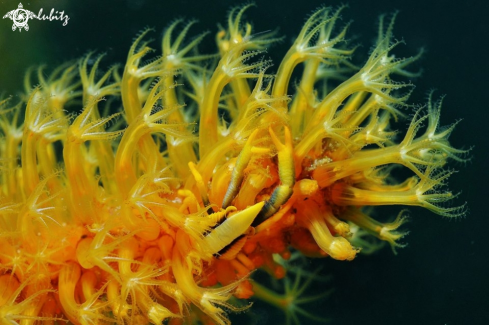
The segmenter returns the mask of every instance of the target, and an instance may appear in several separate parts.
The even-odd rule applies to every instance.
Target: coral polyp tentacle
[[[196,22],[172,21],[163,33],[160,56],[146,62],[142,61],[152,52],[147,30],[141,33],[130,48],[122,74],[116,64],[100,74],[103,55],[87,54],[78,61],[62,65],[48,75],[43,67],[28,72],[24,82],[25,93],[17,104],[12,98],[0,99],[0,324],[60,323],[87,324],[134,324],[231,323],[228,313],[247,310],[252,304],[235,302],[255,296],[283,310],[289,323],[300,323],[299,315],[312,320],[323,320],[307,311],[306,305],[325,296],[305,293],[319,273],[298,272],[293,282],[287,276],[287,271],[294,272],[295,256],[328,257],[351,262],[360,252],[371,253],[387,242],[394,250],[405,246],[401,241],[408,231],[401,230],[407,220],[404,209],[393,222],[385,223],[371,217],[363,207],[390,205],[418,206],[446,217],[458,217],[466,213],[466,205],[451,207],[445,204],[458,195],[440,190],[455,171],[444,169],[449,160],[465,161],[469,150],[453,148],[448,139],[457,123],[440,128],[441,99],[435,102],[430,94],[427,106],[416,109],[405,132],[394,129],[393,121],[406,120],[411,84],[393,79],[419,75],[406,70],[423,52],[408,58],[396,58],[393,53],[401,43],[393,40],[394,17],[387,23],[380,19],[377,41],[363,67],[350,62],[354,49],[347,44],[348,25],[339,26],[343,9],[320,8],[309,17],[274,74],[265,56],[269,46],[280,39],[275,31],[256,32],[243,16],[252,4],[231,9],[226,27],[218,27],[216,53],[202,54],[197,50],[208,32],[186,41]],[[279,294],[251,279],[259,268],[285,283],[285,293]],[[412,175],[398,182],[392,171],[396,165]]]

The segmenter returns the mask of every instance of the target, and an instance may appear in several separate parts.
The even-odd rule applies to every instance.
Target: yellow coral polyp
[[[463,215],[466,208],[440,205],[456,196],[448,191],[440,191],[453,171],[443,170],[449,158],[462,162],[467,151],[453,148],[447,140],[455,126],[439,128],[441,101],[432,101],[416,111],[404,136],[399,142],[390,122],[408,117],[410,84],[395,81],[397,76],[416,76],[405,68],[421,55],[399,60],[391,53],[398,44],[393,42],[393,18],[385,27],[381,17],[377,42],[364,66],[358,69],[348,62],[354,50],[346,42],[347,27],[337,26],[343,9],[321,8],[310,16],[274,74],[263,50],[277,40],[276,32],[254,33],[250,24],[241,21],[249,5],[231,10],[227,27],[217,32],[217,54],[200,54],[197,49],[206,32],[187,42],[185,37],[196,24],[175,20],[163,34],[161,57],[145,62],[151,50],[144,31],[131,47],[121,76],[117,65],[100,74],[101,55],[94,60],[92,52],[75,63],[63,64],[46,78],[39,67],[37,83],[27,74],[25,94],[18,104],[11,99],[0,99],[0,247],[0,324],[71,322],[75,324],[146,324],[208,322],[231,324],[227,312],[245,310],[250,304],[236,305],[230,297],[247,299],[254,295],[284,310],[291,321],[299,322],[296,313],[315,318],[298,306],[317,298],[298,298],[313,279],[300,286],[300,273],[282,298],[249,278],[259,268],[278,278],[286,277],[287,265],[278,261],[298,254],[352,261],[361,250],[352,243],[359,228],[396,248],[406,232],[398,229],[406,221],[401,213],[393,223],[378,222],[361,210],[364,206],[403,205],[423,207],[448,218]],[[414,175],[398,183],[391,175],[391,166],[402,166]],[[298,82],[291,80],[299,66],[304,68]],[[331,79],[342,81],[330,92]]]

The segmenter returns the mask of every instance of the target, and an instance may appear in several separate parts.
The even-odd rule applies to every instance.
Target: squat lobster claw
[[[282,185],[277,186],[273,192],[269,200],[265,204],[260,212],[253,222],[251,226],[257,226],[277,212],[283,204],[285,204],[291,196],[293,192],[293,187],[295,183],[295,166],[294,161],[292,136],[289,128],[285,126],[285,143],[282,143],[271,128],[269,128],[270,135],[274,144],[278,151],[278,155],[279,177]]]
[[[222,204],[222,208],[226,208],[230,204],[237,194],[244,177],[244,171],[248,164],[251,159],[253,152],[253,142],[256,137],[258,130],[256,130],[249,136],[247,141],[239,155],[235,166],[233,170],[232,177],[224,198]]]

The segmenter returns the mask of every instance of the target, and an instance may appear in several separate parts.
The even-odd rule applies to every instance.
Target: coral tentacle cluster
[[[55,69],[49,76],[39,67],[35,88],[32,70],[25,79],[25,96],[18,104],[9,99],[1,100],[0,181],[0,324],[58,323],[66,321],[76,324],[181,324],[200,320],[206,323],[230,324],[227,312],[246,309],[250,306],[236,301],[256,296],[278,306],[287,302],[251,279],[252,272],[261,268],[277,278],[284,278],[287,270],[280,261],[289,259],[294,251],[312,257],[330,257],[337,260],[353,260],[360,250],[373,248],[366,236],[373,236],[398,248],[405,232],[397,229],[407,220],[402,213],[392,223],[382,223],[370,217],[362,207],[382,205],[422,206],[442,216],[455,217],[464,214],[465,207],[448,207],[442,204],[455,196],[440,189],[452,172],[442,169],[449,158],[462,161],[466,151],[453,148],[447,140],[454,127],[439,127],[441,101],[430,100],[426,106],[417,109],[405,134],[397,137],[391,121],[405,119],[411,84],[395,81],[396,76],[415,77],[404,68],[420,56],[401,59],[394,57],[393,21],[381,18],[378,39],[364,66],[358,69],[349,61],[354,51],[345,40],[348,27],[338,28],[341,9],[321,8],[311,15],[273,75],[264,50],[279,39],[275,32],[253,33],[251,25],[242,21],[246,6],[231,10],[227,27],[217,32],[218,55],[203,55],[196,50],[205,33],[190,40],[186,37],[193,24],[175,20],[164,32],[161,56],[145,62],[150,49],[146,30],[131,45],[123,71],[117,65],[100,74],[101,56],[90,55]],[[414,175],[400,183],[391,176],[392,166],[403,166]],[[297,283],[287,293],[297,293],[306,290]],[[298,320],[290,308],[287,315]]]

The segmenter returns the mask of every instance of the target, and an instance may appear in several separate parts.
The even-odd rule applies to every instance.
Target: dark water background
[[[449,220],[420,209],[411,209],[412,220],[407,226],[412,232],[405,240],[410,244],[395,256],[387,247],[373,256],[361,256],[349,263],[328,260],[312,261],[308,267],[312,270],[322,264],[322,274],[333,276],[329,284],[315,284],[317,291],[333,288],[335,292],[328,298],[308,307],[317,315],[328,317],[332,325],[367,324],[438,324],[442,325],[475,324],[489,324],[488,220],[489,118],[489,66],[488,25],[489,1],[416,0],[406,1],[364,1],[349,1],[350,8],[343,13],[343,22],[354,20],[348,35],[357,37],[354,42],[363,45],[356,51],[365,57],[376,35],[376,25],[379,14],[400,10],[395,29],[395,36],[407,42],[397,53],[414,54],[421,46],[426,48],[426,54],[417,66],[424,69],[423,77],[413,80],[417,87],[411,99],[412,103],[423,103],[427,92],[435,87],[438,94],[447,94],[442,112],[442,122],[447,125],[462,117],[462,121],[450,139],[454,147],[476,146],[472,152],[473,160],[465,165],[452,163],[451,167],[461,171],[450,179],[450,188],[455,192],[462,190],[458,203],[468,202],[470,212],[466,217]],[[51,67],[67,60],[79,58],[90,50],[107,52],[106,65],[124,62],[133,37],[146,26],[155,27],[153,46],[158,50],[162,29],[177,17],[198,18],[200,22],[189,34],[195,35],[204,30],[212,31],[200,49],[208,53],[214,51],[214,34],[217,22],[226,23],[228,8],[242,2],[226,1],[152,1],[146,0],[66,1],[23,1],[24,8],[34,11],[64,10],[70,17],[69,23],[32,21],[29,32],[12,32],[10,19],[0,20],[0,90],[13,95],[22,88],[22,78],[27,67],[43,63]],[[280,33],[287,36],[284,42],[269,49],[268,54],[277,64],[308,15],[321,4],[336,6],[343,2],[335,1],[285,0],[281,1],[257,1],[257,7],[250,9],[246,16],[257,32],[280,27]],[[242,314],[237,318],[244,324],[282,324],[284,318],[270,306],[258,304],[253,307],[254,319]],[[17,8],[18,1],[0,0],[0,15]],[[364,62],[359,54],[355,63]],[[387,211],[391,215],[401,208]]]

